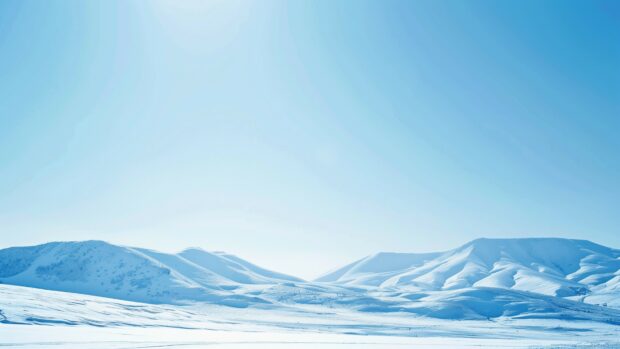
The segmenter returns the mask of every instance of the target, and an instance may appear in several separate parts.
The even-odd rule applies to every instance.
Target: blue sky
[[[451,248],[477,237],[555,236],[587,239],[620,248],[620,7],[615,1],[359,1],[150,1],[0,1],[0,246],[24,245],[57,240],[99,239],[169,251],[195,246],[234,253],[267,267],[309,278],[376,251],[421,252]]]

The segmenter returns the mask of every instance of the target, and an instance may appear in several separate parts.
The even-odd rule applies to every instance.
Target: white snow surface
[[[264,269],[232,255],[193,248],[177,254],[168,254],[146,249],[113,245],[102,241],[62,242],[0,250],[0,346],[27,348],[60,347],[96,347],[95,342],[107,343],[106,348],[129,348],[142,346],[197,347],[201,346],[235,348],[261,344],[265,347],[340,347],[348,343],[356,347],[387,348],[392,346],[499,347],[529,347],[563,345],[591,347],[617,345],[620,330],[620,252],[585,240],[549,239],[479,239],[447,252],[418,254],[404,253],[378,253],[348,265],[311,282]],[[71,333],[70,328],[79,333],[93,333],[88,344]],[[24,328],[41,328],[33,338]]]
[[[432,347],[439,348],[519,348],[562,347],[613,348],[620,344],[620,328],[612,323],[588,320],[545,318],[511,318],[459,321],[427,317],[407,312],[371,313],[320,305],[262,305],[258,307],[237,308],[198,302],[182,305],[146,304],[86,295],[7,285],[0,285],[0,347],[7,348],[203,348],[374,348]],[[435,307],[442,302],[458,302],[459,293],[450,292],[445,298],[440,292],[417,306]]]
[[[185,301],[202,301],[235,306],[243,306],[260,299],[249,299],[233,291],[243,284],[270,284],[288,281],[302,281],[297,278],[269,271],[261,268],[234,256],[223,253],[212,253],[196,248],[186,250],[178,254],[168,254],[146,249],[112,245],[102,241],[86,241],[82,242],[56,242],[30,247],[17,247],[0,250],[0,279],[1,283],[86,294],[150,303],[177,303]]]
[[[473,287],[489,287],[523,291],[559,297],[570,298],[598,304],[617,306],[620,293],[620,250],[610,248],[587,241],[555,238],[528,238],[524,239],[477,239],[453,250],[442,253],[414,254],[397,254],[381,253],[361,260],[321,277],[315,281],[360,286],[374,286],[385,289],[394,288],[407,288],[425,291],[434,290],[455,290]]]

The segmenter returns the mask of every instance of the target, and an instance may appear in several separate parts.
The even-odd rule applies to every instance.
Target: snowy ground
[[[5,348],[229,348],[393,348],[416,347],[457,348],[489,347],[493,348],[580,347],[620,348],[620,326],[601,322],[547,319],[447,320],[417,316],[405,312],[383,313],[368,313],[342,308],[332,308],[314,305],[238,308],[206,304],[176,305],[157,305],[136,303],[105,298],[0,284],[0,347]]]
[[[31,348],[35,349],[56,348],[108,348],[112,349],[131,348],[183,348],[187,349],[204,348],[238,349],[243,348],[290,348],[294,349],[311,348],[329,349],[354,348],[478,348],[483,347],[498,348],[609,348],[620,347],[595,340],[583,338],[579,341],[560,339],[531,338],[527,339],[520,338],[500,339],[488,338],[372,336],[348,335],[325,333],[285,331],[272,331],[262,332],[223,330],[194,330],[170,328],[137,328],[133,327],[99,328],[83,326],[70,327],[66,326],[36,326],[4,325],[0,327],[1,348]]]

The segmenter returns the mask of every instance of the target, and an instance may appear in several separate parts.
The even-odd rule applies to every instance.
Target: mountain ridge
[[[620,250],[604,246],[587,240],[556,238],[523,238],[499,239],[479,238],[466,243],[454,249],[438,254],[411,254],[411,267],[388,270],[384,269],[381,273],[374,273],[363,270],[364,263],[370,258],[383,255],[377,254],[361,259],[316,280],[347,285],[387,288],[406,288],[426,291],[433,290],[454,290],[472,287],[489,287],[525,291],[552,296],[593,301],[604,293],[608,294],[607,301],[620,291]],[[419,255],[425,255],[434,257],[419,264]],[[375,263],[391,264],[389,261],[375,261]],[[598,299],[597,303],[607,303]],[[589,299],[593,295],[597,296]]]
[[[421,299],[443,299],[453,292],[486,297],[487,292],[476,293],[469,290],[493,289],[516,301],[525,294],[531,294],[531,303],[544,302],[554,298],[620,308],[620,250],[608,247],[585,240],[554,238],[495,239],[479,238],[444,252],[414,253],[379,252],[363,258],[310,281],[265,269],[226,252],[211,252],[198,248],[188,248],[174,254],[136,247],[120,246],[97,240],[49,243],[33,246],[12,247],[0,250],[0,283],[113,298],[148,303],[169,303],[204,302],[242,307],[271,303],[296,304],[330,304],[368,310],[405,311],[415,308],[415,302]],[[492,302],[485,298],[476,301],[492,308]],[[455,302],[442,301],[446,306]]]
[[[115,245],[99,240],[55,242],[33,246],[15,247],[0,250],[0,282],[9,284],[99,296],[150,303],[175,303],[185,301],[201,301],[243,306],[253,302],[265,302],[259,298],[233,293],[241,284],[286,282],[299,279],[276,273],[270,274],[268,270],[259,267],[248,268],[254,264],[216,255],[210,255],[216,263],[215,268],[209,268],[194,262],[178,254],[169,254],[148,249]],[[231,275],[238,276],[231,279]]]

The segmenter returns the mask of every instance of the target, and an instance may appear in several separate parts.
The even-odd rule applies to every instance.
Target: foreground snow
[[[202,303],[182,305],[158,305],[138,303],[91,296],[6,285],[0,285],[0,346],[20,348],[136,348],[140,347],[195,348],[206,346],[212,348],[342,348],[440,347],[451,348],[496,347],[518,348],[566,345],[620,345],[620,326],[602,322],[550,319],[518,319],[502,318],[491,321],[476,320],[458,321],[424,317],[405,312],[381,313],[366,313],[344,308],[333,308],[317,305],[265,305],[243,309]]]
[[[313,348],[328,349],[359,348],[364,349],[397,348],[497,348],[614,348],[613,344],[585,338],[579,341],[540,338],[518,339],[514,338],[506,339],[459,337],[409,337],[363,336],[305,332],[257,332],[226,330],[193,330],[169,328],[111,328],[2,325],[0,329],[0,346],[7,348],[35,349],[56,348],[80,349],[84,348],[105,349],[156,348],[185,349],[208,348],[237,349],[248,348],[252,349],[271,348],[309,349]]]

